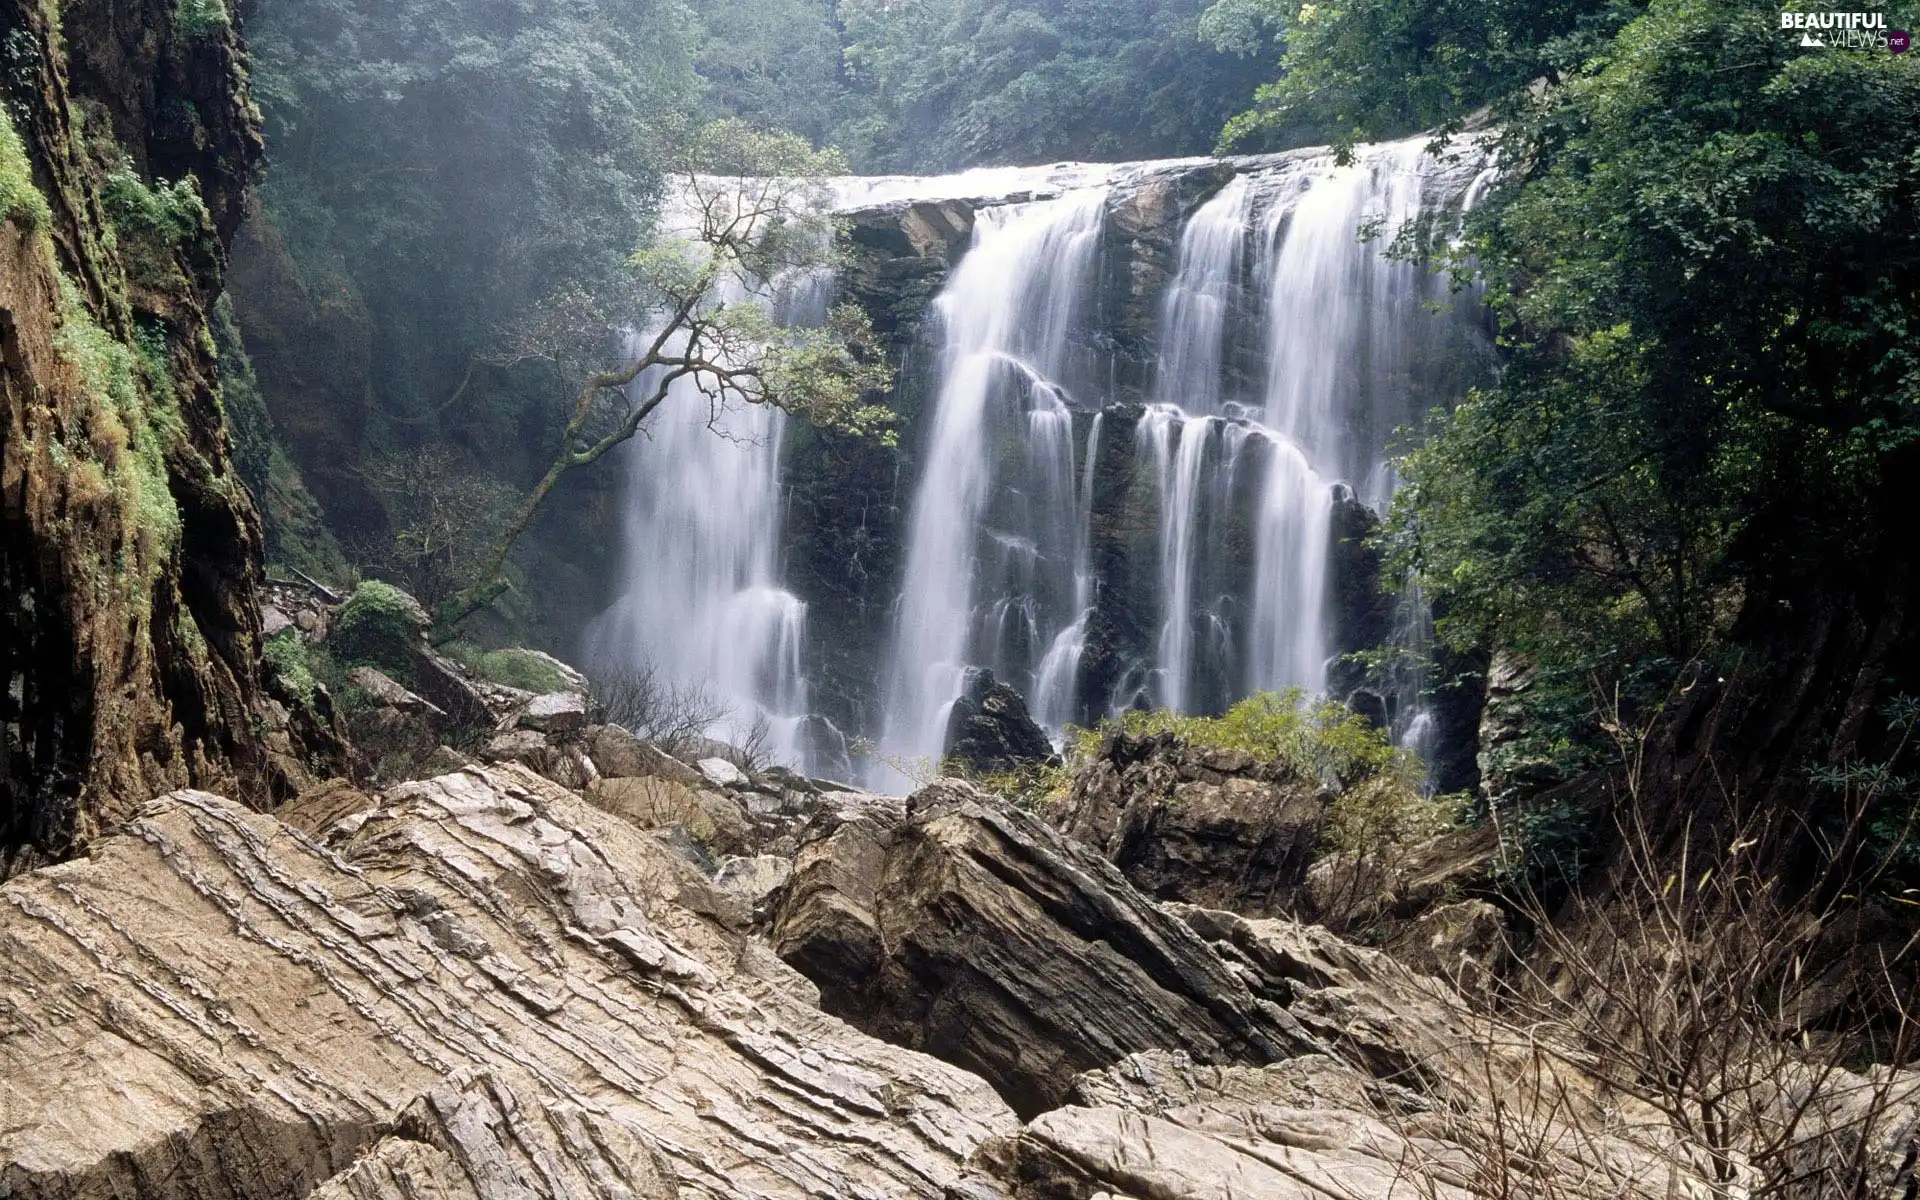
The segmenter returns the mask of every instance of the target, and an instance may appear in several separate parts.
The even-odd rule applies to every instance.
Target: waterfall
[[[1155,400],[1191,414],[1214,414],[1220,411],[1224,383],[1223,368],[1229,321],[1240,284],[1248,232],[1248,212],[1253,193],[1248,176],[1236,175],[1190,219],[1182,234],[1174,276],[1164,301],[1159,336],[1159,360],[1155,389]]]
[[[626,471],[620,597],[588,628],[587,660],[600,673],[650,673],[657,688],[717,715],[706,733],[739,746],[758,741],[763,752],[784,763],[806,764],[802,733],[809,706],[803,664],[807,604],[780,585],[778,559],[781,533],[779,471],[786,414],[770,405],[713,402],[691,376],[675,381],[642,435],[621,449]],[[762,296],[788,324],[815,324],[824,317],[834,282],[830,272],[815,271],[777,280]],[[636,379],[630,390],[644,395],[658,385],[658,367]],[[746,300],[745,288],[733,288],[726,301]],[[651,334],[630,338],[635,354]]]
[[[823,189],[849,217],[848,298],[865,301],[899,353],[903,452],[882,462],[819,438],[795,438],[797,458],[858,490],[858,525],[823,518],[822,486],[796,487],[795,530],[781,529],[783,416],[769,409],[710,414],[704,396],[677,393],[625,456],[629,473],[620,598],[592,629],[593,659],[629,668],[648,662],[673,682],[705,688],[736,714],[714,733],[735,738],[757,723],[771,728],[776,755],[796,766],[845,774],[853,758],[932,763],[945,752],[949,713],[970,668],[987,668],[1025,694],[1033,717],[1050,732],[1140,703],[1210,714],[1255,691],[1379,689],[1401,744],[1425,751],[1435,727],[1420,707],[1429,616],[1418,594],[1392,606],[1332,590],[1368,570],[1333,534],[1365,527],[1353,499],[1380,513],[1395,489],[1392,437],[1482,378],[1489,352],[1471,293],[1444,315],[1445,283],[1386,251],[1402,224],[1443,231],[1490,186],[1487,153],[1470,137],[1449,160],[1425,156],[1425,139],[1358,149],[1349,165],[1317,150],[1245,159],[987,169],[936,178],[837,179]],[[771,290],[784,320],[818,319],[834,282],[820,275]],[[1363,678],[1342,655],[1373,646],[1406,649],[1387,679]],[[792,584],[782,568],[783,534],[795,538]],[[923,309],[918,281],[938,281],[937,297]]]
[[[988,666],[1045,705],[1071,693],[1086,591],[1087,573],[1067,384],[1074,365],[1073,339],[1091,281],[1106,192],[1092,187],[1043,202],[1002,206],[979,214],[971,245],[934,305],[942,343],[930,436],[920,455],[924,471],[911,509],[904,578],[889,669],[882,747],[891,755],[935,761],[944,753],[948,709],[960,693],[967,666]]]

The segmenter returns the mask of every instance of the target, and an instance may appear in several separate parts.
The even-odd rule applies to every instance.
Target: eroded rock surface
[[[0,1014],[0,1194],[18,1197],[460,1197],[939,1196],[968,1179],[964,1159],[985,1139],[1014,1132],[1013,1115],[981,1080],[928,1057],[878,1042],[819,1012],[808,984],[766,949],[735,935],[681,899],[707,882],[653,837],[516,767],[497,767],[401,786],[313,838],[206,793],[178,792],[152,804],[90,859],[26,876],[0,889]]]

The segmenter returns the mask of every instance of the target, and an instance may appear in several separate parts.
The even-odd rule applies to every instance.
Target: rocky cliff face
[[[0,130],[0,681],[0,875],[71,854],[158,791],[195,783],[263,802],[283,779],[255,728],[258,621],[252,601],[261,537],[253,506],[232,466],[209,317],[220,290],[225,240],[236,226],[261,148],[236,27],[220,2],[183,6],[149,0],[79,0],[58,7],[9,0],[0,7],[6,119]]]

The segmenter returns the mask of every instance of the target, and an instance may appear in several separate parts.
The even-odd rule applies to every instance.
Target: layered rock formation
[[[1280,1197],[1542,1195],[1711,1196],[1725,1167],[1716,1145],[1609,1079],[1555,1025],[1510,1026],[1435,977],[1312,926],[1148,899],[1095,850],[968,784],[943,780],[903,802],[713,760],[690,767],[609,727],[536,729],[557,705],[523,704],[515,721],[553,746],[575,745],[590,784],[572,791],[518,763],[476,766],[368,796],[340,787],[317,790],[270,818],[196,790],[162,796],[83,861],[36,871],[0,888],[0,1195],[23,1197],[401,1198],[919,1196],[956,1200]],[[1867,1196],[1895,1196],[1908,1183],[1920,1119],[1913,1076],[1825,1074],[1768,1104],[1811,1129],[1807,1163]]]
[[[982,1081],[924,1056],[878,1043],[819,1012],[809,984],[765,949],[727,928],[724,901],[695,869],[656,839],[519,768],[504,767],[400,787],[371,809],[305,832],[200,792],[175,793],[153,804],[90,861],[9,884],[0,923],[7,956],[0,1191],[13,1196],[728,1196],[941,1196],[966,1187],[966,1157],[986,1139],[1014,1131],[1013,1115]]]

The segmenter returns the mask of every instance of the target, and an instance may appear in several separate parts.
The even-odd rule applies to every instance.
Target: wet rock
[[[1246,751],[1192,748],[1167,733],[1148,737],[1110,736],[1076,779],[1068,800],[1050,817],[1060,828],[1109,858],[1135,887],[1155,897],[1250,913],[1274,913],[1287,910],[1305,879],[1320,843],[1328,801],[1319,784],[1276,765],[1259,764]]]
[[[997,681],[991,671],[973,669],[968,672],[962,695],[955,701],[950,711],[946,740],[946,757],[975,772],[1002,772],[1043,763],[1054,757],[1054,750],[1044,731],[1031,718],[1022,695],[1012,688]]]

